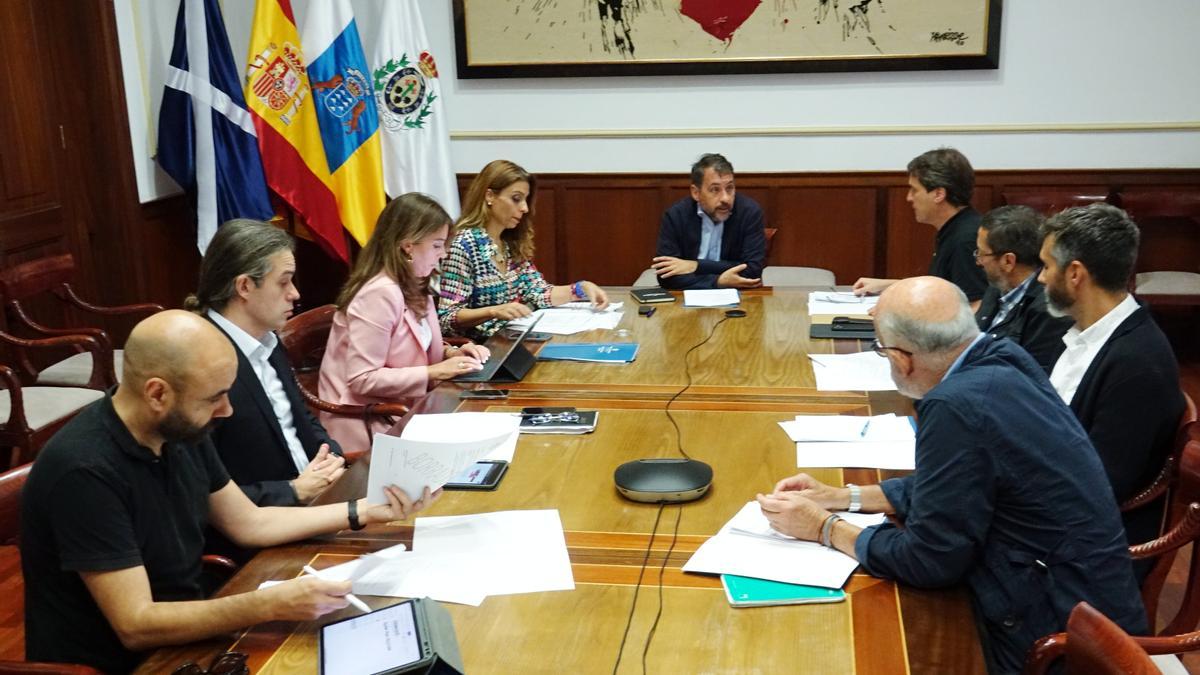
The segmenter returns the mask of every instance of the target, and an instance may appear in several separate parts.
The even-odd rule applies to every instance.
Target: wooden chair
[[[409,407],[399,403],[385,403],[366,405],[337,404],[321,400],[316,394],[320,363],[324,353],[336,308],[335,304],[328,304],[293,316],[278,333],[279,338],[295,373],[301,392],[310,408],[335,415],[354,417],[369,425],[373,419],[398,419],[409,412]],[[353,460],[365,453],[346,450],[347,460]]]
[[[1169,190],[1123,190],[1119,196],[1120,204],[1138,224],[1146,240],[1142,247],[1142,252],[1154,247],[1155,241],[1164,242],[1158,246],[1157,253],[1169,257],[1167,270],[1145,270],[1138,273],[1135,282],[1137,295],[1156,305],[1200,305],[1200,265],[1196,257],[1200,247],[1185,245],[1195,242],[1200,234],[1200,190],[1182,188]],[[1153,231],[1153,235],[1146,237],[1148,231]]]
[[[22,263],[0,271],[0,295],[4,300],[9,332],[19,330],[42,336],[90,335],[103,347],[106,355],[97,370],[93,352],[76,349],[76,353],[45,368],[38,368],[25,349],[18,345],[12,346],[16,365],[23,382],[28,385],[108,388],[119,382],[124,352],[113,349],[112,339],[102,328],[84,326],[64,328],[53,328],[42,325],[30,316],[28,305],[40,298],[55,298],[75,310],[106,317],[153,313],[164,310],[161,305],[149,303],[118,306],[103,306],[90,303],[80,298],[72,285],[75,275],[75,265],[71,254],[63,254]]]
[[[1080,602],[1072,611],[1068,620],[1066,633],[1055,637],[1061,641],[1039,643],[1041,649],[1024,670],[1027,675],[1040,675],[1046,672],[1055,659],[1065,655],[1065,672],[1070,675],[1160,675],[1160,671],[1137,641],[1100,612],[1085,602]]]
[[[0,365],[0,424],[0,448],[10,448],[8,456],[0,460],[5,468],[31,462],[41,446],[82,408],[104,396],[104,392],[97,388],[77,387],[22,386],[20,380],[10,367]],[[67,346],[87,349],[83,353],[97,356],[92,362],[93,378],[98,377],[97,371],[104,367],[104,351],[98,340],[91,335],[67,335],[36,340],[25,340],[0,332],[0,342],[19,346],[23,349],[46,347],[60,348]]]
[[[1173,447],[1162,468],[1150,485],[1124,502],[1120,506],[1122,512],[1130,511],[1149,503],[1167,494],[1176,481],[1179,461],[1185,446],[1189,439],[1191,428],[1197,421],[1197,409],[1195,403],[1188,394],[1184,391],[1185,410],[1180,419]]]
[[[54,663],[33,663],[24,661],[23,592],[21,576],[19,545],[21,493],[30,471],[31,465],[27,464],[0,474],[0,569],[5,570],[4,590],[10,601],[4,615],[7,620],[4,625],[5,636],[0,642],[6,645],[19,645],[14,649],[8,648],[0,656],[0,675],[31,673],[70,675],[100,675],[95,669],[81,665]],[[13,616],[7,614],[11,611]]]
[[[1110,202],[1110,194],[1099,194],[1094,191],[1071,189],[1060,189],[1058,190],[1047,190],[1027,191],[1019,190],[1005,191],[1002,195],[1002,199],[1005,205],[1018,205],[1027,206],[1045,215],[1051,215],[1069,207],[1084,206],[1099,202]]]

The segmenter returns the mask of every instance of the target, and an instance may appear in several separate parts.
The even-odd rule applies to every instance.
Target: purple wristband
[[[583,283],[585,283],[581,280],[574,283],[572,287],[572,294],[574,298],[579,299],[584,299],[587,297],[583,289]]]

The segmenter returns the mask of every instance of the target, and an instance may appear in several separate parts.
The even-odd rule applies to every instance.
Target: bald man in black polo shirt
[[[309,620],[346,606],[350,584],[305,577],[262,590],[211,600],[201,600],[199,579],[204,527],[209,522],[240,546],[259,548],[361,525],[407,518],[434,498],[428,492],[415,504],[398,488],[388,487],[388,505],[368,506],[364,500],[318,507],[256,507],[227,475],[206,432],[214,419],[231,414],[227,393],[236,376],[237,360],[231,344],[212,324],[193,314],[177,310],[155,314],[134,328],[126,345],[124,378],[116,392],[84,409],[49,442],[35,462],[23,493],[21,551],[25,583],[26,650],[29,660],[83,663],[108,672],[128,672],[138,664],[141,652],[161,646],[189,642],[269,620]]]

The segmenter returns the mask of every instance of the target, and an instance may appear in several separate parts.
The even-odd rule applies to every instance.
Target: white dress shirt
[[[1140,307],[1131,295],[1127,294],[1124,300],[1117,305],[1104,316],[1085,330],[1079,331],[1077,326],[1072,326],[1062,338],[1066,346],[1065,350],[1056,363],[1050,377],[1051,384],[1069,406],[1085,374],[1098,353],[1119,326]]]
[[[268,332],[261,341],[256,339],[216,311],[209,309],[207,315],[227,333],[246,358],[259,380],[276,417],[298,472],[303,472],[310,461],[297,434],[291,405],[277,372],[268,360],[279,342],[274,332]]]
[[[701,220],[701,240],[698,259],[719,261],[723,236],[723,230],[724,222],[717,223],[698,205],[697,212]]]
[[[432,341],[432,331],[425,317],[421,317],[417,324],[417,329],[415,333],[421,346],[422,350],[427,351]]]

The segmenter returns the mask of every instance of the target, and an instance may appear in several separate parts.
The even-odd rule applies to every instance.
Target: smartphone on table
[[[500,460],[481,460],[453,478],[443,486],[448,490],[495,490],[508,467],[508,463]]]

